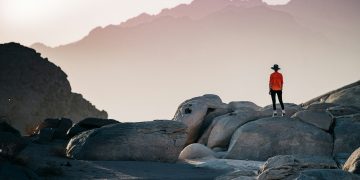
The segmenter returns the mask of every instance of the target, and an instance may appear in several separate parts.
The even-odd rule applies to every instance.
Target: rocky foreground
[[[360,81],[348,85],[315,98],[300,105],[289,103],[285,104],[286,117],[272,117],[272,106],[261,107],[249,101],[240,101],[225,103],[216,95],[209,94],[189,99],[180,104],[172,120],[159,120],[131,123],[108,119],[105,111],[100,111],[80,95],[72,92],[65,73],[58,67],[43,58],[33,50],[15,43],[0,45],[0,106],[0,179],[221,179],[360,179]]]
[[[216,95],[205,95],[184,101],[178,108],[173,120],[160,120],[132,123],[127,123],[109,119],[87,118],[75,124],[69,119],[45,119],[30,137],[22,137],[19,132],[3,121],[0,125],[1,160],[0,171],[0,178],[33,179],[184,179],[217,179],[221,180],[234,179],[297,179],[301,180],[314,179],[360,179],[360,81],[313,99],[301,105],[291,104],[286,104],[287,115],[283,117],[271,117],[272,111],[271,106],[260,107],[253,103],[244,101],[225,103]]]

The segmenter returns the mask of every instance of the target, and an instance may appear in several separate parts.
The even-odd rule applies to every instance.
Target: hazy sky
[[[30,45],[34,43],[39,42],[52,46],[55,46],[72,42],[80,39],[88,33],[92,29],[98,26],[105,26],[111,24],[118,24],[130,18],[138,15],[144,12],[151,14],[156,14],[164,8],[170,8],[182,3],[189,3],[193,0],[50,0],[0,0],[0,43],[14,41],[19,42],[25,45]],[[283,4],[290,0],[264,0],[270,4]]]

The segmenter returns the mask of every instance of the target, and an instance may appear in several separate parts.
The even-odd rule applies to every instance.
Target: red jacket
[[[275,72],[270,75],[269,85],[270,89],[275,90],[282,90],[283,86],[283,78],[282,74],[278,72]]]

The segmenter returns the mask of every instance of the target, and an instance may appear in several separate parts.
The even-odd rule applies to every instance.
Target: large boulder
[[[187,146],[182,150],[179,156],[179,160],[194,159],[211,158],[215,158],[215,154],[212,150],[207,147],[203,145],[198,143],[194,143]]]
[[[311,170],[306,170],[302,171],[298,177],[297,176],[296,180],[359,180],[360,178],[358,175],[344,171],[340,169],[309,169]]]
[[[325,110],[331,107],[338,106],[337,104],[329,103],[322,103],[316,102],[318,103],[314,103],[309,105],[305,107],[304,108],[304,109],[309,110]]]
[[[228,151],[228,153],[225,158],[234,159],[265,160],[276,155],[291,155],[295,154],[321,156],[331,156],[333,144],[333,140],[331,135],[313,126],[296,119],[284,117],[278,117],[276,118],[266,118],[250,122],[238,128],[232,137]]]
[[[359,84],[352,87],[338,91],[329,95],[325,102],[328,103],[333,103],[346,106],[354,106],[358,108],[360,108],[360,84]]]
[[[304,109],[300,106],[292,103],[284,103],[284,107],[286,112],[286,117],[290,117],[297,112],[302,110]],[[260,115],[260,117],[271,117],[273,113],[273,107],[272,105],[268,105],[264,107],[259,109]],[[277,110],[277,114],[280,115],[281,115],[281,108],[280,104],[276,104]]]
[[[354,114],[356,115],[344,116],[340,118],[336,118],[335,122],[334,135],[334,149],[333,151],[334,155],[335,155],[339,153],[351,153],[357,149],[360,145],[360,114]]]
[[[9,158],[15,157],[18,153],[26,147],[27,143],[25,139],[21,137],[20,133],[6,122],[4,121],[0,121],[0,157]]]
[[[199,131],[198,133],[199,135],[197,142],[198,143],[206,145],[212,128],[215,118],[229,113],[233,111],[232,110],[227,108],[219,108],[209,113],[205,116]]]
[[[120,122],[112,119],[88,118],[85,118],[87,119],[82,120],[74,125],[67,131],[67,135],[68,137],[72,137],[85,131],[93,129],[102,127],[106,125],[119,123]]]
[[[333,169],[337,168],[337,164],[333,159],[329,157],[319,156],[310,156],[288,155],[279,155],[268,159],[262,168],[260,172],[261,173],[258,177],[259,180],[278,179],[287,179],[291,180],[298,176],[301,171],[308,169]]]
[[[332,106],[334,107],[330,107],[326,110],[334,117],[339,117],[344,116],[351,115],[355,114],[360,113],[360,109],[356,107],[352,106]]]
[[[201,130],[203,132],[203,122],[206,116],[217,109],[222,109],[227,108],[227,105],[223,103],[221,99],[216,95],[207,94],[202,96],[193,98],[185,101],[179,106],[173,119],[175,121],[184,123],[187,127],[187,132],[188,136],[186,142],[187,145],[195,142],[199,139]]]
[[[360,174],[360,146],[358,149],[353,152],[346,162],[343,168],[343,170],[353,173],[358,174]]]
[[[291,117],[293,118],[297,118],[305,122],[315,126],[328,132],[333,122],[333,118],[332,117],[327,111],[323,110],[303,110],[305,111],[300,111],[296,113]]]
[[[233,101],[228,104],[229,108],[230,109],[234,111],[236,111],[238,109],[249,108],[254,110],[258,110],[262,108],[261,107],[252,102],[248,101]]]
[[[353,83],[349,84],[345,86],[329,92],[312,99],[302,104],[302,106],[306,107],[310,106],[314,104],[324,104],[322,103],[331,104],[335,104],[345,106],[354,106],[360,108],[359,103],[360,103],[359,99],[360,91],[359,92],[360,84],[360,80]],[[323,105],[318,105],[321,106]]]
[[[101,128],[86,131],[72,138],[68,144],[66,149],[66,153],[68,157],[76,159],[89,160],[123,160],[146,161],[151,161],[174,162],[178,159],[179,154],[184,147],[187,136],[186,133],[186,126],[182,123],[174,121],[164,120],[154,120],[156,121],[132,123],[121,123],[105,126]]]
[[[1,86],[0,91],[0,115],[4,115],[7,119],[11,120],[11,125],[17,129],[23,134],[27,133],[26,130],[31,129],[41,121],[47,118],[54,118],[65,117],[74,120],[75,122],[88,117],[108,118],[106,111],[100,111],[80,94],[71,92],[71,87],[66,75],[59,67],[52,63],[46,58],[42,58],[41,54],[30,48],[28,48],[16,43],[8,43],[6,44],[0,44],[0,82]]]
[[[41,135],[39,136],[42,136],[41,133],[43,129],[50,129],[53,131],[52,135],[53,136],[48,138],[51,139],[64,139],[66,138],[66,134],[70,127],[72,126],[73,122],[69,119],[65,118],[61,118],[57,119],[47,118],[49,119],[45,119],[41,124],[40,123],[36,129],[37,132],[35,132]]]
[[[237,128],[246,123],[256,118],[258,113],[252,109],[246,108],[242,108],[244,109],[238,109],[237,111],[215,118],[212,124],[208,129],[210,131],[206,145],[211,148],[219,147],[223,148],[227,148],[229,144],[231,137]]]

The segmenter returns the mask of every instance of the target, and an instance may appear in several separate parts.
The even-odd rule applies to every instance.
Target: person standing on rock
[[[274,64],[273,67],[270,68],[274,70],[274,72],[270,75],[269,86],[269,94],[271,95],[273,107],[273,117],[277,116],[276,103],[276,94],[278,98],[282,109],[282,116],[286,115],[285,114],[285,112],[284,105],[282,99],[283,80],[283,78],[282,74],[277,71],[280,70],[279,66],[276,64]]]

